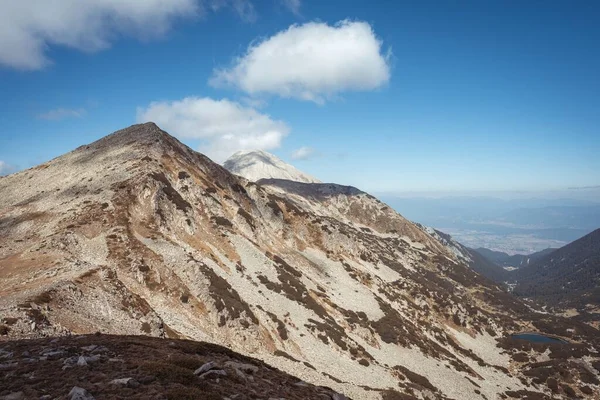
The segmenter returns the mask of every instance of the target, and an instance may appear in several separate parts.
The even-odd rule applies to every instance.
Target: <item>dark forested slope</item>
[[[535,261],[527,267],[515,271],[515,278],[518,282],[514,292],[520,296],[536,298],[546,304],[563,308],[575,307],[580,309],[590,305],[595,309],[600,303],[600,228],[591,233]]]
[[[528,255],[518,254],[510,255],[506,253],[498,251],[494,251],[486,248],[478,248],[473,250],[492,262],[502,267],[510,267],[519,268],[528,266],[531,263],[551,253],[557,249],[554,248],[548,248]]]

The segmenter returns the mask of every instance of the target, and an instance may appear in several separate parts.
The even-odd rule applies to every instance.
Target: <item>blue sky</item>
[[[220,160],[245,146],[262,147],[322,180],[348,184],[373,192],[545,191],[600,185],[600,6],[599,2],[445,1],[315,1],[179,0],[119,1],[108,7],[73,7],[73,0],[56,1],[51,9],[34,0],[2,1],[0,43],[0,169],[6,173],[36,165],[121,128],[150,118],[192,147]],[[301,160],[292,157],[302,147]]]

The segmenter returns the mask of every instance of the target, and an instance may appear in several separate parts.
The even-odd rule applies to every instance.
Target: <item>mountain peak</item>
[[[176,153],[180,157],[184,158],[192,162],[196,162],[204,164],[209,159],[205,156],[194,151],[180,141],[175,137],[163,130],[153,122],[147,122],[129,126],[129,127],[116,131],[90,144],[79,147],[76,152],[91,153],[96,155],[101,154],[107,155],[112,152],[121,152],[127,148],[130,157],[135,153],[142,157],[150,155],[152,153],[157,156],[167,153]]]
[[[224,162],[224,167],[233,173],[252,181],[257,181],[261,179],[280,179],[308,183],[321,183],[317,179],[300,171],[293,166],[283,161],[274,155],[262,150],[245,150],[237,152]]]
[[[153,122],[147,122],[145,123],[135,124],[123,129],[114,132],[91,144],[91,146],[97,145],[99,146],[124,145],[136,143],[141,144],[150,144],[166,140],[174,140],[173,137],[161,129]]]

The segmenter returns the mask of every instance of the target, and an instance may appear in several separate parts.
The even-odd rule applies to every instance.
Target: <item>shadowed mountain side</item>
[[[541,251],[526,255],[522,254],[509,255],[503,252],[495,251],[484,248],[478,248],[474,250],[492,262],[502,267],[506,267],[521,268],[526,267],[531,263],[540,258],[551,253],[557,249],[555,248],[550,248],[542,250]]]
[[[303,197],[310,198],[321,201],[339,195],[352,196],[365,195],[366,193],[354,187],[341,185],[330,183],[307,183],[294,181],[283,179],[270,179],[264,178],[257,181],[258,184],[263,185],[277,187],[290,194],[295,194]]]
[[[575,308],[582,312],[590,312],[589,317],[600,323],[600,228],[591,233],[534,261],[527,266],[513,272],[518,283],[514,290],[517,295],[536,299],[544,304],[562,309]]]

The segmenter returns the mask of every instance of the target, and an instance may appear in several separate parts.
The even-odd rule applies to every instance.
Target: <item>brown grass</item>
[[[212,393],[208,393],[200,389],[193,387],[180,387],[168,390],[165,394],[167,400],[222,400],[222,396]]]
[[[189,385],[195,382],[197,378],[191,370],[172,364],[165,362],[150,361],[140,364],[140,370],[147,374],[154,376],[163,383],[178,383],[186,385]]]
[[[176,355],[168,359],[169,364],[175,365],[179,367],[191,370],[195,370],[204,364],[205,362],[204,360],[194,356],[188,355]]]

